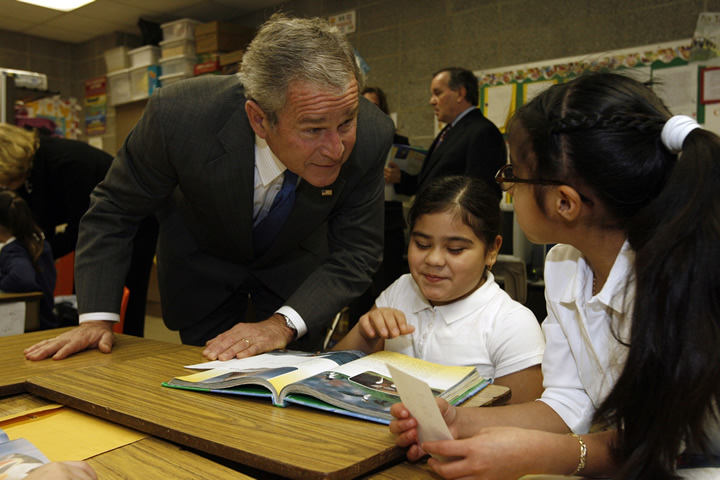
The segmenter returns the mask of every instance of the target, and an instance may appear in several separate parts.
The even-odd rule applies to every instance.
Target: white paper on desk
[[[418,421],[418,443],[429,441],[452,440],[453,438],[441,414],[429,385],[423,381],[388,364],[387,365],[394,384],[403,403],[410,413]],[[449,460],[441,456],[433,455],[434,457],[444,461]]]
[[[0,337],[23,334],[25,329],[25,321],[26,303],[21,301],[3,304],[0,305]]]

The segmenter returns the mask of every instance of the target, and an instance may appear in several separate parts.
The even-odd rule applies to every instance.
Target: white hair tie
[[[689,133],[693,130],[700,127],[696,120],[686,115],[673,115],[665,124],[661,133],[661,138],[664,145],[673,153],[679,153],[682,149],[683,142]]]

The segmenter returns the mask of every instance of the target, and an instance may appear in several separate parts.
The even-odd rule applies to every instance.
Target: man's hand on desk
[[[223,361],[235,358],[244,358],[277,349],[285,348],[293,339],[295,333],[286,326],[285,319],[282,315],[275,314],[266,320],[255,323],[240,323],[206,343],[206,347],[202,354],[210,361],[219,360]]]
[[[80,351],[92,348],[97,348],[104,353],[110,353],[114,342],[114,335],[112,329],[113,322],[105,321],[89,321],[83,323],[74,329],[58,336],[38,343],[24,350],[25,358],[29,360],[41,360],[51,356],[55,360],[60,360]]]

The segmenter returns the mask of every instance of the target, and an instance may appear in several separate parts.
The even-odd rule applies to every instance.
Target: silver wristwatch
[[[283,314],[279,314],[284,317],[286,326],[293,331],[293,340],[297,339],[298,331],[296,327],[289,318],[289,317]]]

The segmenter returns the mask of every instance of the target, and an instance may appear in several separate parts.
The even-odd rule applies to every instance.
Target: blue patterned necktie
[[[292,209],[295,197],[295,191],[298,178],[298,175],[286,169],[282,186],[275,197],[267,216],[264,218],[254,227],[253,234],[254,247],[256,255],[260,255],[266,251],[269,246],[277,236],[281,228],[285,222]]]

